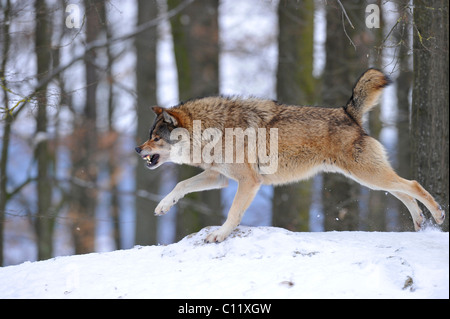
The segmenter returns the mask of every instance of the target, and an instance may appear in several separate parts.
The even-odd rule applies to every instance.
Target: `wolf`
[[[224,224],[218,229],[208,234],[205,239],[206,242],[222,242],[239,225],[244,213],[254,198],[262,184],[275,185],[287,184],[309,178],[319,172],[331,172],[340,173],[372,189],[387,191],[404,203],[411,215],[416,230],[420,230],[424,222],[424,216],[416,201],[421,201],[431,213],[437,224],[442,224],[445,218],[445,212],[433,198],[417,181],[404,179],[397,175],[389,163],[385,150],[379,142],[367,134],[363,127],[363,118],[377,103],[384,88],[392,82],[381,70],[371,68],[364,72],[353,87],[352,94],[345,106],[334,108],[287,105],[275,101],[252,98],[245,99],[234,97],[209,97],[194,99],[166,109],[156,106],[151,109],[157,114],[147,141],[134,149],[146,162],[146,168],[154,169],[168,161],[196,166],[202,168],[203,172],[186,180],[179,182],[171,192],[160,201],[155,210],[155,215],[163,215],[184,196],[188,193],[227,187],[229,179],[237,180],[238,188]],[[244,139],[243,148],[235,148],[231,157],[234,161],[225,161],[219,157],[206,161],[191,152],[180,155],[183,149],[192,150],[196,144],[199,150],[209,144],[209,150],[213,149],[219,153],[229,150],[230,139],[225,136],[226,129],[236,129],[247,130],[277,129],[277,139],[272,139],[267,135],[263,144],[266,151],[276,144],[277,148],[276,153],[268,156],[277,161],[276,169],[269,173],[262,170],[261,151],[251,162],[248,156],[242,161],[235,161],[241,153],[249,154],[255,146],[250,144],[250,138]],[[194,133],[195,125],[204,130],[213,128],[215,132],[224,133],[209,139]]]

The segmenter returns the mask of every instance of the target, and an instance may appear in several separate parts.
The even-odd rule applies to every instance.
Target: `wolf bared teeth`
[[[143,156],[142,158],[149,163],[151,163],[151,156],[149,155],[145,155],[147,156]]]

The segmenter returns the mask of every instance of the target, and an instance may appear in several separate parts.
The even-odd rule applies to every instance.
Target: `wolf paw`
[[[440,207],[439,206],[437,213],[433,216],[435,216],[435,219],[438,225],[439,223],[439,225],[443,224],[443,223],[445,219],[445,211]]]
[[[425,221],[425,217],[423,213],[421,211],[419,218],[415,219],[414,221],[414,225],[415,231],[419,231],[421,230],[423,226]]]
[[[205,242],[210,243],[219,243],[223,241],[227,238],[230,233],[231,232],[226,229],[223,229],[222,227],[217,230],[211,233],[205,238]]]
[[[171,196],[165,196],[167,197],[163,198],[156,208],[154,213],[158,216],[161,216],[167,213],[173,205],[175,205],[178,201],[178,199],[176,199]]]

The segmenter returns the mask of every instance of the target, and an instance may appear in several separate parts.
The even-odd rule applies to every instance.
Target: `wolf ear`
[[[162,108],[158,106],[155,106],[151,107],[151,108],[156,115],[158,115],[162,113],[163,112],[163,108]]]
[[[178,121],[175,116],[174,116],[167,112],[162,108],[158,106],[153,106],[152,109],[156,115],[158,115],[163,114],[164,122],[169,123],[167,124],[172,124],[175,126],[179,125],[178,124]]]
[[[162,112],[164,118],[164,122],[168,123],[169,124],[173,124],[175,126],[179,125],[177,120],[174,116],[169,113],[165,111]]]

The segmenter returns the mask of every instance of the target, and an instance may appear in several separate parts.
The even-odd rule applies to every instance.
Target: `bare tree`
[[[171,19],[171,24],[174,43],[175,56],[178,73],[179,96],[182,101],[193,98],[215,95],[219,93],[219,78],[218,63],[219,53],[218,30],[218,0],[195,0],[180,14]],[[203,214],[191,205],[178,206],[179,213],[177,217],[177,238],[183,237],[191,232],[196,231],[204,225],[218,224],[222,222],[221,190],[212,190],[207,192],[190,194],[185,197],[192,202],[204,202],[211,210],[211,214]],[[198,173],[198,169],[184,166],[180,170],[179,179],[185,179]],[[168,5],[171,11],[183,2],[176,0],[169,0]]]
[[[75,132],[76,138],[73,138],[74,145],[72,149],[73,177],[82,182],[73,184],[71,210],[71,216],[73,220],[72,232],[75,246],[75,252],[78,254],[88,253],[94,251],[95,247],[95,229],[96,225],[95,218],[98,190],[92,185],[96,185],[98,172],[97,157],[98,140],[97,125],[97,88],[99,80],[96,58],[96,50],[89,50],[84,57],[86,92],[85,102],[82,113],[78,115],[75,121]],[[95,42],[101,33],[104,20],[104,0],[86,0],[84,3],[86,15],[86,40],[87,44]],[[86,187],[86,185],[91,185],[91,187]]]
[[[0,79],[3,92],[3,97],[2,104],[3,102],[4,113],[2,114],[4,122],[0,163],[0,266],[3,266],[4,234],[4,228],[6,204],[9,198],[7,191],[7,166],[9,150],[9,146],[11,133],[11,127],[13,120],[12,114],[10,113],[8,108],[9,104],[6,76],[5,72],[10,48],[10,39],[9,30],[11,15],[11,2],[8,0],[3,8],[3,20],[1,32],[2,40],[0,75]]]
[[[398,22],[393,33],[393,36],[397,45],[395,49],[399,75],[396,80],[397,86],[397,101],[398,113],[396,125],[398,129],[397,162],[394,167],[401,177],[412,179],[411,154],[411,138],[410,123],[411,107],[410,96],[412,85],[413,76],[412,63],[412,43],[410,39],[413,24],[412,21],[412,12],[409,0],[404,0],[397,3],[398,17]],[[413,226],[410,221],[410,215],[408,209],[401,203],[396,201],[399,214],[398,213],[399,224],[402,230],[413,230]]]
[[[282,103],[297,105],[311,105],[315,103],[316,83],[312,73],[313,69],[314,0],[306,0],[304,1],[280,1],[278,7],[279,30],[278,43],[277,100]],[[303,181],[294,185],[280,186],[274,188],[272,212],[273,210],[272,225],[293,230],[309,231],[309,209],[311,202],[311,181]]]
[[[418,0],[414,2],[414,27],[413,31],[414,71],[412,113],[412,153],[414,176],[436,199],[448,213],[449,201],[449,60],[449,2],[444,0],[423,1]],[[448,217],[444,228],[448,230]]]
[[[106,67],[106,81],[108,85],[107,114],[107,123],[108,129],[104,137],[104,142],[101,148],[105,150],[109,155],[108,156],[106,165],[109,176],[109,184],[111,200],[110,201],[110,215],[112,219],[113,227],[113,238],[117,249],[122,248],[121,241],[121,232],[120,213],[118,187],[119,181],[119,176],[122,169],[118,159],[115,155],[118,151],[119,132],[115,130],[113,117],[116,105],[115,100],[114,89],[115,81],[113,73],[113,66],[115,61],[115,57],[112,51],[111,44],[112,33],[111,26],[108,22],[107,14],[105,9],[105,20],[104,27],[108,44],[106,47],[107,62]]]
[[[157,28],[151,28],[137,35],[135,39],[136,54],[137,60],[136,64],[137,106],[137,131],[138,145],[144,142],[148,137],[151,124],[155,117],[150,107],[157,104],[156,93],[156,58]],[[148,245],[157,243],[156,231],[157,229],[157,220],[154,215],[154,210],[157,203],[147,198],[137,197],[135,202],[136,212],[136,220],[135,243],[141,245]],[[154,193],[158,193],[159,187],[159,170],[155,170],[150,173],[140,161],[136,167],[136,189],[141,190],[145,190]],[[137,25],[139,26],[149,21],[156,19],[158,10],[156,1],[138,0],[138,18]]]
[[[76,253],[86,253],[94,250],[96,224],[97,194],[106,190],[111,192],[111,208],[115,226],[116,247],[120,246],[119,212],[117,208],[119,192],[116,188],[120,169],[114,166],[116,158],[109,153],[107,166],[110,182],[110,188],[103,188],[98,184],[99,169],[105,170],[105,156],[98,156],[113,144],[110,140],[117,136],[116,132],[106,134],[99,131],[99,125],[104,118],[108,118],[108,127],[111,132],[113,128],[112,112],[114,107],[112,69],[114,56],[110,46],[129,40],[150,30],[155,32],[158,23],[179,13],[190,4],[192,0],[183,1],[176,7],[164,14],[152,17],[125,34],[115,35],[107,29],[105,13],[105,0],[84,1],[81,19],[81,29],[71,30],[63,26],[67,16],[65,9],[67,3],[61,0],[51,4],[47,1],[36,0],[30,3],[5,1],[0,3],[1,32],[0,37],[1,60],[0,79],[2,104],[0,108],[2,134],[0,176],[0,263],[3,263],[3,247],[5,214],[13,216],[14,212],[6,212],[8,203],[21,206],[35,228],[38,240],[40,259],[50,257],[52,253],[52,232],[57,218],[64,220],[65,216],[59,216],[60,211],[68,210],[68,220],[72,221],[72,231]],[[34,150],[34,160],[27,171],[25,180],[17,178],[10,169],[8,157],[11,147],[10,142],[12,138],[22,138],[21,133],[15,135],[14,121],[31,109],[36,116],[36,130],[33,138],[24,138]],[[37,72],[23,72],[24,78],[18,78],[14,63],[18,61],[14,51],[22,47],[35,47],[36,52],[30,51],[29,58],[36,58]],[[84,67],[85,86],[77,91],[86,91],[84,103],[73,103],[74,96],[69,78],[73,70],[79,70]],[[60,135],[59,116],[62,109],[71,111],[71,133],[68,137]],[[67,176],[56,175],[57,159],[61,154],[60,150],[69,150],[70,156]],[[37,200],[32,202],[28,196],[21,192],[30,182],[35,187]],[[105,74],[109,92],[108,99],[99,99],[97,87],[105,82]],[[24,32],[11,33],[11,29],[25,17],[27,27]],[[58,101],[51,94],[59,88]],[[20,51],[20,59],[28,58],[27,53]],[[149,90],[140,90],[145,93],[155,91],[154,86]],[[78,47],[66,56],[67,49]],[[52,20],[62,15],[62,29],[60,20]],[[107,114],[96,114],[107,108]],[[144,212],[154,219],[148,209]],[[150,123],[144,124],[147,131]],[[103,58],[106,52],[107,59]]]
[[[47,129],[47,90],[44,86],[39,93],[37,100],[38,105],[36,133],[37,145],[35,151],[38,166],[37,187],[38,203],[37,207],[36,228],[38,243],[38,260],[47,259],[52,257],[52,243],[53,225],[54,219],[50,217],[52,215],[51,208],[52,200],[51,169],[54,156],[50,153]],[[37,78],[40,79],[48,73],[50,68],[51,36],[51,31],[52,27],[50,23],[45,0],[36,0],[35,5],[36,22],[35,39],[35,47],[37,62]]]
[[[345,9],[339,1],[331,1],[326,7],[327,32],[326,45],[326,65],[323,76],[322,103],[326,106],[336,107],[345,105],[351,94],[351,89],[357,78],[368,66],[367,56],[368,48],[363,35],[366,30],[362,14],[365,9],[365,3],[358,1],[345,1]],[[323,180],[323,187],[322,198],[325,215],[325,230],[354,230],[358,228],[359,222],[359,212],[358,201],[360,194],[360,185],[339,174],[325,174]],[[350,20],[355,29],[351,28]]]

